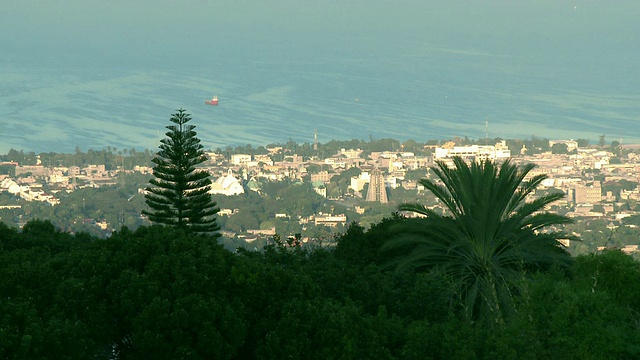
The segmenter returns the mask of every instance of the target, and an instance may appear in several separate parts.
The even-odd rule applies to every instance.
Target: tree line
[[[40,358],[279,359],[485,359],[562,358],[570,359],[637,358],[640,332],[637,327],[640,293],[640,265],[619,250],[574,258],[569,268],[554,268],[520,278],[507,315],[500,322],[490,317],[469,317],[460,298],[451,292],[451,273],[434,267],[429,271],[388,266],[403,251],[382,249],[405,219],[390,217],[367,230],[354,224],[339,238],[334,249],[289,246],[286,242],[274,243],[259,251],[227,251],[210,238],[162,226],[142,227],[132,232],[124,228],[107,239],[58,231],[47,221],[31,221],[20,231],[0,224],[0,357],[8,359]]]

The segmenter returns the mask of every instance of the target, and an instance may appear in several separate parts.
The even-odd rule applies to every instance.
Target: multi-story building
[[[340,154],[343,155],[347,158],[358,158],[362,154],[363,150],[359,149],[353,149],[345,150],[344,148],[340,150]]]
[[[359,192],[363,189],[365,184],[369,183],[370,179],[370,176],[368,172],[364,171],[357,177],[352,177],[351,179],[350,188],[357,192]]]
[[[340,224],[345,225],[347,220],[346,215],[342,214],[336,215],[320,214],[314,217],[314,224],[317,226],[322,225],[332,227],[334,227]]]
[[[601,202],[602,198],[602,190],[599,182],[595,182],[592,186],[578,186],[573,189],[573,199],[575,204],[595,204]]]
[[[231,156],[231,162],[233,165],[237,165],[237,166],[246,164],[250,162],[252,160],[251,155],[245,154],[234,154],[232,155]]]
[[[40,176],[45,177],[49,175],[50,168],[45,168],[45,167],[41,165],[26,165],[24,166],[16,166],[15,169],[15,176],[18,176],[24,174],[30,173],[34,176]]]
[[[320,171],[320,172],[312,174],[311,175],[311,182],[321,181],[322,182],[327,183],[330,181],[331,177],[335,175],[335,173],[330,173],[327,171]]]
[[[508,159],[512,156],[507,146],[506,141],[502,141],[493,146],[474,145],[466,146],[456,146],[436,147],[434,157],[437,160],[455,157],[458,156],[470,160],[486,160],[499,161]]]

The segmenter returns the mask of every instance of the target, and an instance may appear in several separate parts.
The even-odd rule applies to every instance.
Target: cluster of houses
[[[42,165],[38,156],[37,165],[23,165],[13,162],[5,163],[5,165],[11,165],[15,167],[13,178],[6,174],[0,175],[0,190],[27,201],[40,201],[52,206],[59,204],[60,200],[55,195],[61,191],[70,192],[78,188],[90,187],[95,188],[116,184],[115,177],[119,170],[106,170],[105,164],[93,164],[82,167],[75,166],[65,167],[46,167]],[[152,168],[137,165],[132,171],[151,174]],[[18,205],[10,205],[15,207]]]
[[[543,182],[543,188],[554,188],[562,191],[567,195],[561,204],[571,209],[569,215],[577,217],[597,217],[618,220],[636,214],[629,210],[621,210],[623,202],[640,199],[640,189],[623,190],[618,194],[602,191],[602,182],[623,180],[638,183],[640,171],[640,154],[627,151],[623,157],[606,150],[595,148],[580,148],[574,140],[558,140],[550,143],[566,146],[569,154],[554,154],[550,152],[529,155],[525,147],[514,157],[504,141],[491,145],[456,146],[453,142],[438,146],[434,146],[430,156],[416,156],[413,152],[397,151],[372,152],[365,157],[361,149],[342,149],[335,154],[326,158],[305,158],[296,154],[286,154],[281,161],[274,161],[275,155],[284,153],[281,147],[269,148],[270,153],[261,155],[235,154],[226,157],[215,152],[208,153],[209,160],[205,165],[214,178],[211,188],[211,194],[236,195],[249,191],[260,191],[260,183],[265,180],[276,181],[287,179],[295,181],[310,181],[317,193],[330,199],[338,199],[345,196],[359,197],[367,201],[387,202],[386,189],[401,186],[408,189],[421,189],[417,181],[405,179],[406,171],[429,168],[437,160],[446,162],[456,155],[472,161],[483,160],[500,161],[510,159],[517,163],[534,163],[538,165],[529,175],[546,174],[549,178]],[[60,167],[46,168],[41,165],[25,166],[16,164],[15,177],[0,174],[0,189],[28,201],[43,201],[55,206],[59,201],[55,196],[56,191],[72,191],[79,186],[89,186],[96,187],[115,184],[114,177],[116,172],[106,170],[104,165],[98,164],[82,167]],[[330,182],[333,177],[354,167],[361,169],[360,175],[351,177],[348,182],[349,193],[328,192]],[[334,226],[347,223],[346,215],[342,214],[318,214],[312,221],[318,225]],[[132,171],[151,174],[152,168],[137,166]],[[370,188],[366,196],[360,193],[368,183]],[[46,182],[48,191],[41,190]],[[616,163],[610,162],[613,157],[617,159]],[[227,214],[223,208],[220,215]]]
[[[0,190],[5,191],[13,196],[18,197],[26,201],[38,201],[45,202],[51,205],[55,205],[59,204],[60,200],[56,198],[53,194],[43,191],[41,183],[16,182],[16,180],[5,176],[0,182]],[[1,208],[19,208],[19,205],[0,205]]]
[[[273,162],[270,155],[253,156],[246,154],[236,154],[227,159],[212,153],[210,171],[219,176],[220,194],[225,192],[224,183],[233,185],[239,192],[243,184],[259,184],[259,179],[279,180],[286,178],[311,181],[317,193],[328,198],[335,198],[327,192],[330,179],[353,167],[361,169],[360,175],[351,177],[348,185],[351,195],[369,201],[387,202],[388,198],[383,195],[384,189],[402,187],[409,189],[422,189],[418,182],[404,178],[408,170],[423,169],[433,166],[436,160],[448,162],[455,156],[463,157],[471,161],[484,160],[501,161],[509,159],[515,163],[533,163],[538,165],[529,175],[545,174],[549,177],[542,183],[541,190],[552,189],[566,193],[565,199],[555,204],[568,210],[567,216],[579,218],[602,218],[619,225],[622,219],[637,214],[623,205],[628,201],[640,199],[640,189],[623,190],[618,194],[603,190],[603,184],[610,181],[626,180],[637,184],[640,180],[640,155],[626,150],[623,157],[608,150],[591,147],[581,149],[574,140],[556,140],[549,143],[565,145],[568,153],[558,154],[547,152],[528,155],[529,150],[524,147],[514,157],[504,141],[491,145],[456,146],[453,142],[433,148],[431,156],[417,156],[412,152],[394,151],[374,152],[365,157],[360,149],[342,149],[332,156],[322,159],[304,159],[296,155],[287,156],[282,162]],[[368,183],[369,190],[365,197],[360,192]],[[322,170],[313,172],[308,171],[313,167]],[[271,149],[278,152],[282,149]],[[617,163],[610,162],[615,158]]]

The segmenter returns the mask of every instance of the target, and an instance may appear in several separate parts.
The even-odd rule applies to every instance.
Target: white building
[[[317,226],[324,225],[322,226],[334,227],[338,225],[346,225],[347,220],[346,215],[342,214],[335,215],[325,214],[319,213],[321,214],[316,215],[314,219],[314,224]]]
[[[222,194],[227,196],[236,195],[244,193],[244,189],[237,178],[233,176],[232,170],[229,170],[227,175],[219,178],[211,184],[210,194]]]
[[[502,161],[510,158],[511,154],[506,144],[506,141],[502,141],[493,146],[487,145],[456,146],[443,148],[438,146],[435,150],[435,159],[438,160],[455,157],[456,156],[467,159],[480,160]]]
[[[234,154],[232,155],[231,156],[231,163],[234,165],[243,165],[248,163],[251,162],[251,155],[245,154]]]
[[[351,182],[349,187],[355,191],[356,192],[360,192],[364,187],[364,185],[370,182],[370,174],[367,172],[363,172],[357,177],[353,177],[351,178]]]
[[[51,173],[48,179],[48,183],[54,184],[59,183],[64,184],[68,184],[69,182],[69,177],[64,175],[61,173]]]
[[[53,195],[45,193],[37,184],[33,186],[25,185],[20,185],[13,180],[9,178],[4,178],[0,184],[0,189],[8,192],[13,195],[21,198],[26,201],[37,201],[46,202],[52,205],[56,205],[60,203],[60,200],[54,197]]]
[[[362,154],[363,150],[359,149],[353,149],[345,150],[343,147],[338,154],[344,155],[347,158],[358,158]]]

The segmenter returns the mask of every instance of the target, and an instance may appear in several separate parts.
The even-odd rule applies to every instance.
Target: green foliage
[[[589,146],[590,141],[587,139],[578,139],[576,140],[579,148],[585,148]]]
[[[15,175],[15,165],[0,165],[0,175],[5,174],[11,176],[9,177],[14,177]]]
[[[512,154],[519,154],[524,145],[527,150],[527,155],[537,154],[551,150],[548,139],[541,139],[534,136],[530,140],[526,140],[514,139],[507,140],[507,144]]]
[[[506,315],[513,311],[514,294],[518,293],[526,270],[546,269],[553,265],[568,266],[570,257],[560,246],[557,239],[569,237],[562,233],[548,230],[549,226],[569,223],[570,219],[543,211],[547,205],[561,198],[563,194],[548,194],[526,203],[526,199],[545,178],[544,174],[537,176],[526,182],[522,182],[534,165],[527,165],[520,169],[508,161],[499,166],[489,161],[468,165],[462,158],[454,158],[454,169],[449,168],[444,162],[438,162],[438,166],[432,169],[443,185],[427,179],[420,183],[442,201],[449,214],[443,215],[421,204],[403,204],[398,209],[422,214],[426,218],[410,219],[397,228],[401,235],[386,246],[391,249],[411,248],[410,252],[398,260],[400,268],[407,267],[441,272],[450,283],[450,294],[453,304],[457,303],[470,319],[487,319],[501,323]]]
[[[610,159],[609,164],[622,164],[622,160],[619,157],[615,156]]]
[[[266,335],[257,350],[257,357],[265,359],[375,359],[392,359],[389,349],[385,345],[384,331],[376,332],[376,318],[362,313],[358,307],[351,303],[343,304],[337,303],[331,300],[320,300],[313,300],[290,302],[284,306],[282,317]]]
[[[21,165],[35,165],[37,160],[36,154],[33,152],[26,153],[22,150],[19,151],[15,149],[11,148],[6,155],[1,155],[0,160],[4,161],[15,162],[19,163]]]
[[[603,193],[611,191],[613,195],[618,196],[620,195],[621,190],[633,190],[637,188],[638,182],[626,180],[627,179],[622,179],[618,180],[611,180],[606,182],[602,184],[602,189]]]
[[[599,136],[599,140],[598,145],[600,148],[604,148],[606,144],[605,135],[606,134],[603,134]]]
[[[556,143],[551,146],[552,155],[553,154],[567,154],[569,153],[567,144],[561,143]]]
[[[640,264],[631,257],[618,250],[608,250],[598,254],[585,255],[577,257],[576,263],[572,270],[575,283],[582,288],[596,292],[605,292],[621,305],[629,305],[633,309],[640,312]]]
[[[373,140],[369,142],[364,150],[365,150],[364,154],[370,154],[371,152],[394,151],[399,151],[401,147],[400,148],[400,143],[398,140],[387,138],[379,139]]]
[[[638,357],[638,339],[640,335],[636,325],[637,315],[626,304],[614,302],[607,291],[593,292],[588,288],[572,281],[559,271],[553,271],[547,274],[537,274],[526,284],[524,295],[518,304],[518,312],[501,327],[477,326],[453,317],[443,321],[432,322],[424,321],[413,321],[408,326],[407,337],[402,354],[404,359],[545,359],[550,358],[573,359],[630,359]]]
[[[382,264],[385,260],[389,258],[389,253],[382,253],[381,249],[385,243],[395,235],[395,231],[394,227],[406,221],[396,213],[392,213],[391,217],[386,217],[366,231],[364,227],[356,223],[351,223],[346,232],[337,238],[337,244],[335,250],[335,254],[339,259],[343,259],[354,264]]]
[[[640,336],[637,326],[637,312],[629,306],[629,301],[615,301],[615,296],[603,289],[593,289],[593,282],[586,279],[594,273],[590,271],[572,275],[581,277],[585,280],[571,281],[560,272],[556,271],[548,274],[537,274],[529,284],[526,297],[517,319],[510,325],[516,332],[523,328],[527,329],[530,344],[534,339],[539,354],[544,357],[565,358],[570,359],[637,358],[640,354],[639,340]],[[591,264],[600,261],[601,255],[578,259],[572,273],[586,270],[581,263],[584,259]],[[621,264],[629,263],[623,258],[604,256],[610,258],[604,261],[612,264],[620,260]],[[636,288],[634,284],[626,284],[625,287]]]
[[[442,272],[394,273],[378,267],[389,254],[377,250],[405,219],[394,216],[366,230],[353,224],[334,250],[280,244],[267,246],[264,251],[229,253],[209,237],[163,226],[139,227],[135,232],[124,228],[103,240],[85,235],[72,235],[58,230],[47,221],[32,221],[21,231],[0,224],[0,358],[94,358],[283,359],[530,359],[563,358],[571,359],[636,358],[640,355],[640,332],[637,327],[640,286],[640,264],[617,250],[578,258],[570,271],[554,269],[548,273],[538,273],[524,280],[514,305],[516,311],[499,328],[482,322],[473,323],[447,308],[451,299],[445,296],[449,280]]]
[[[154,178],[149,181],[154,187],[147,187],[146,203],[151,210],[142,212],[154,223],[169,225],[195,232],[206,232],[210,233],[218,231],[220,227],[216,224],[215,215],[219,210],[209,194],[210,186],[210,174],[205,170],[197,169],[196,166],[206,161],[203,148],[195,130],[195,126],[187,124],[192,118],[181,108],[177,113],[173,114],[170,120],[173,124],[165,127],[169,130],[166,134],[167,138],[161,140],[160,150],[154,160]]]
[[[4,296],[0,303],[0,339],[0,358],[43,358],[48,356],[77,358],[110,357],[107,353],[115,352],[119,358],[231,358],[244,337],[245,328],[236,300],[225,297],[224,282],[228,275],[231,254],[225,251],[208,236],[201,237],[164,227],[139,228],[135,233],[124,229],[107,240],[87,239],[55,231],[47,221],[27,223],[27,232],[19,233],[5,229],[12,238],[2,237],[4,251],[0,253],[0,290]],[[67,244],[66,248],[53,251],[59,240]]]

